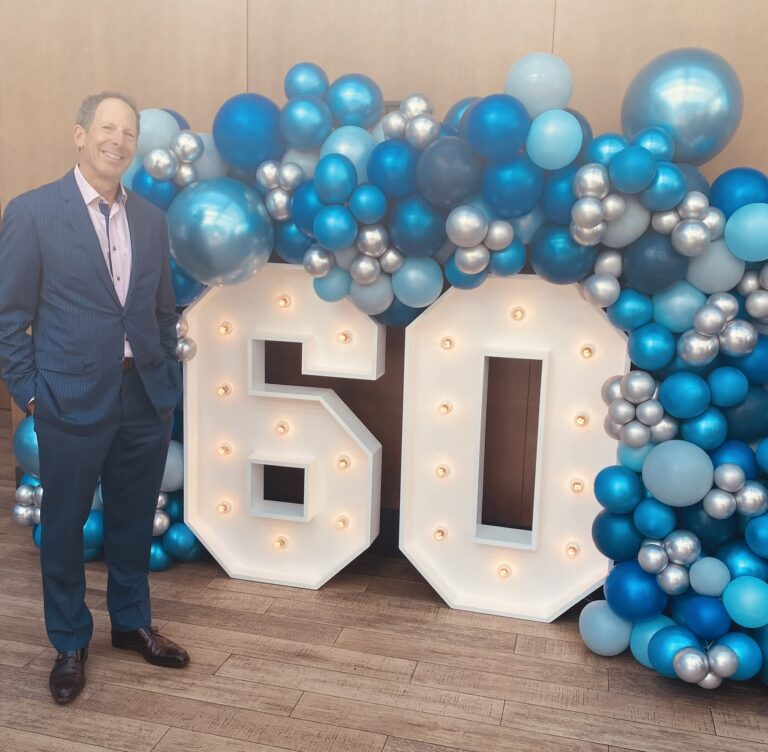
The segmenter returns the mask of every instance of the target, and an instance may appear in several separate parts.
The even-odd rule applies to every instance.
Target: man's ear
[[[80,149],[83,147],[86,135],[86,131],[81,125],[77,124],[74,127],[74,141],[77,148]]]

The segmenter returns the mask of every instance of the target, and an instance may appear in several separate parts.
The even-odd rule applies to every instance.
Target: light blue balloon
[[[564,110],[554,109],[543,112],[533,119],[526,142],[526,150],[531,160],[541,168],[549,170],[557,170],[569,165],[578,155],[582,145],[583,137],[581,127],[576,117]]]
[[[338,126],[358,126],[362,128],[369,129],[374,126],[383,113],[383,95],[375,81],[365,75],[352,73],[344,75],[335,80],[330,86],[326,95],[326,100],[334,118],[334,123]]]
[[[675,625],[675,621],[669,617],[664,615],[659,615],[646,620],[636,622],[632,628],[630,640],[630,649],[632,654],[637,661],[648,668],[652,668],[648,654],[648,645],[653,636],[662,629],[666,627]]]
[[[37,435],[34,429],[34,419],[31,415],[23,419],[17,426],[13,438],[13,453],[19,465],[25,473],[38,477],[40,476],[39,453]]]
[[[653,449],[646,458],[642,470],[642,479],[648,491],[658,500],[673,507],[685,507],[695,504],[705,496],[713,486],[714,469],[712,461],[707,453],[699,447],[689,442],[677,440],[671,440],[660,444]]]
[[[687,281],[707,295],[717,292],[722,292],[730,290],[737,285],[743,275],[745,268],[745,262],[734,255],[727,246],[724,240],[720,239],[713,242],[699,255],[690,259],[686,276]]]
[[[332,115],[326,103],[317,96],[301,96],[289,100],[281,110],[279,120],[281,133],[288,144],[293,147],[301,149],[310,149],[321,146],[332,130]]]
[[[650,442],[643,447],[637,448],[631,447],[619,441],[617,449],[617,459],[620,464],[636,472],[641,472],[644,460],[650,452],[657,444]]]
[[[382,273],[372,284],[364,285],[352,281],[350,288],[350,298],[361,311],[370,315],[378,315],[387,310],[394,301],[394,295],[392,281],[389,274]]]
[[[509,220],[512,225],[515,232],[515,237],[520,240],[523,244],[529,244],[536,233],[544,223],[546,219],[544,213],[538,205],[530,212],[523,216]]]
[[[324,277],[314,278],[313,285],[316,294],[322,299],[329,302],[333,302],[341,300],[349,294],[352,280],[349,272],[334,265]]]
[[[544,52],[535,52],[526,55],[515,62],[510,70],[505,83],[505,92],[521,101],[532,118],[547,110],[566,107],[572,94],[573,86],[572,76],[567,64],[564,60],[552,54]]]
[[[735,623],[743,627],[754,629],[768,625],[768,583],[761,579],[751,576],[742,576],[734,579],[728,584],[722,595],[723,603],[729,615]]]
[[[689,569],[690,587],[698,594],[707,596],[720,597],[731,580],[731,574],[726,564],[716,557],[705,557],[696,561]]]
[[[622,105],[622,125],[625,135],[633,139],[641,130],[650,126],[661,126],[673,136],[676,161],[699,165],[710,160],[724,148],[735,133],[741,118],[743,107],[742,89],[735,71],[722,57],[704,49],[684,48],[662,54],[646,65],[635,77],[629,86]]]
[[[427,257],[408,257],[402,266],[392,276],[392,282],[395,295],[404,304],[414,308],[422,308],[428,306],[438,298],[442,290],[443,282],[443,273],[441,267],[434,259]]]
[[[143,159],[149,151],[159,148],[168,149],[180,130],[177,120],[169,113],[162,109],[153,108],[140,111],[140,129],[136,153],[139,158]]]
[[[214,178],[225,177],[228,171],[228,167],[215,145],[212,134],[208,133],[198,133],[204,145],[203,151],[201,155],[194,163],[194,169],[198,181],[209,180]]]
[[[330,134],[321,147],[320,158],[332,153],[341,154],[349,158],[357,171],[359,184],[367,182],[367,166],[371,152],[376,145],[373,136],[363,128],[355,126],[345,126],[336,129]]]
[[[235,284],[243,281],[257,272],[266,264],[274,245],[274,231],[272,222],[260,196],[242,183],[230,178],[218,178],[197,183],[181,192],[168,210],[168,222],[174,257],[184,270],[201,282],[211,285]]]
[[[632,628],[632,623],[616,615],[605,600],[599,600],[588,603],[582,610],[579,616],[579,629],[581,637],[589,649],[596,654],[604,656],[612,656],[620,654],[629,647]]]
[[[329,82],[326,74],[318,65],[308,62],[302,62],[290,67],[284,79],[284,92],[289,99],[301,96],[311,96],[324,97],[327,91]]]
[[[126,188],[130,189],[132,186],[133,178],[138,171],[143,167],[143,161],[139,156],[135,156],[128,168],[121,176],[121,182]]]
[[[754,203],[739,208],[731,215],[726,224],[725,233],[725,242],[730,250],[736,257],[748,262],[768,260],[768,204],[762,203]]]
[[[654,308],[654,318],[657,322],[673,332],[680,333],[692,328],[694,316],[698,309],[706,303],[706,297],[703,293],[687,282],[681,281],[666,290],[652,296]]]

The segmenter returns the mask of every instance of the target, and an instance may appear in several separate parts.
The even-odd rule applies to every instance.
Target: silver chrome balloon
[[[15,501],[19,504],[26,506],[30,506],[34,505],[34,487],[27,484],[21,484],[16,488],[15,495]]]
[[[609,404],[608,415],[612,422],[623,425],[635,419],[635,405],[622,398],[618,398]]]
[[[758,333],[754,325],[742,319],[735,319],[728,322],[719,337],[720,349],[726,356],[739,356],[751,353],[754,349],[758,340]]]
[[[610,193],[602,199],[603,213],[605,222],[611,222],[621,217],[625,213],[627,206],[625,198],[619,194],[610,194]]]
[[[158,148],[150,151],[144,156],[144,168],[149,175],[157,180],[162,181],[171,180],[179,167],[179,162],[175,154],[169,149]]]
[[[396,139],[404,136],[408,120],[402,112],[398,111],[393,111],[384,116],[382,120],[382,132],[387,139]]]
[[[725,230],[726,220],[722,211],[715,207],[710,207],[709,209],[702,219],[702,222],[709,228],[712,241],[719,240],[723,235]]]
[[[487,248],[492,251],[504,250],[514,241],[515,235],[513,225],[505,220],[498,219],[491,221],[488,225],[488,229],[485,238],[481,240]]]
[[[763,289],[768,289],[768,262],[761,267],[759,274],[759,278],[760,284]]]
[[[676,208],[679,215],[683,220],[690,219],[702,219],[706,214],[709,208],[709,201],[705,194],[698,191],[689,191]]]
[[[669,415],[665,415],[660,422],[650,427],[651,441],[656,444],[675,439],[679,431],[679,424],[677,420]]]
[[[656,212],[652,215],[651,222],[652,229],[659,234],[666,235],[670,235],[681,220],[680,215],[674,210],[666,210],[668,211]]]
[[[656,579],[657,583],[662,590],[669,595],[679,595],[687,591],[689,587],[689,575],[687,567],[678,564],[670,563],[663,571],[656,575]]]
[[[613,304],[618,298],[621,292],[621,287],[619,282],[616,277],[606,274],[594,274],[583,281],[583,291],[585,299],[594,305],[604,308]]]
[[[414,116],[409,120],[406,126],[405,133],[405,139],[414,148],[421,151],[434,142],[440,137],[441,129],[441,124],[432,117],[425,114]]]
[[[650,432],[649,427],[637,420],[634,420],[622,426],[620,433],[620,441],[629,447],[638,449],[643,447],[649,443],[650,439]]]
[[[762,483],[752,480],[747,480],[742,487],[734,494],[737,508],[740,513],[745,516],[757,516],[768,510],[768,491]]]
[[[12,521],[16,524],[22,526],[32,526],[34,524],[34,513],[37,508],[33,505],[27,505],[16,503],[12,508],[11,515]]]
[[[43,502],[44,490],[42,485],[39,485],[34,488],[33,498],[33,502],[36,507],[41,507]]]
[[[739,310],[739,304],[737,299],[729,293],[725,292],[717,292],[710,295],[707,299],[708,304],[714,305],[722,310],[728,321],[734,319]]]
[[[655,399],[651,399],[637,405],[636,410],[636,416],[638,420],[647,426],[653,426],[658,424],[664,417],[664,409],[661,403]]]
[[[177,338],[186,336],[188,332],[188,323],[185,317],[181,316],[177,321],[176,326],[176,334]]]
[[[673,531],[664,538],[663,543],[664,548],[672,563],[682,565],[690,565],[698,559],[701,553],[701,543],[698,537],[694,533],[681,529]]]
[[[622,426],[611,421],[607,415],[604,420],[604,429],[609,436],[614,439],[619,440]]]
[[[381,273],[381,267],[377,259],[364,255],[359,255],[352,263],[349,270],[351,276],[354,281],[361,285],[369,285],[374,283],[379,277]]]
[[[394,247],[388,247],[379,259],[379,261],[382,271],[391,274],[401,268],[406,258]]]
[[[745,472],[739,464],[731,463],[723,463],[716,467],[714,473],[714,482],[718,488],[727,492],[734,493],[742,488],[746,480]]]
[[[713,672],[709,672],[702,680],[698,682],[698,686],[702,688],[710,690],[718,688],[722,683],[723,679],[719,676]]]
[[[627,400],[635,404],[641,403],[653,398],[656,391],[656,382],[654,378],[650,373],[640,370],[631,371],[622,377],[620,385],[622,396]]]
[[[399,110],[407,118],[412,118],[426,114],[432,114],[434,110],[433,104],[427,96],[419,93],[414,93],[404,98],[400,103]]]
[[[607,169],[602,165],[598,163],[589,163],[579,168],[574,176],[573,183],[573,191],[578,198],[591,197],[602,199],[608,195],[610,185],[610,181]]]
[[[280,165],[278,172],[278,183],[279,187],[289,192],[293,191],[301,185],[305,179],[305,173],[303,168],[299,165],[293,162],[285,162]]]
[[[156,506],[157,509],[164,509],[167,505],[169,501],[169,495],[165,492],[161,491],[158,495],[158,498]]]
[[[274,160],[268,160],[261,163],[256,170],[256,184],[264,191],[268,191],[279,187],[278,177],[279,178],[280,163]]]
[[[605,274],[617,278],[621,277],[623,269],[623,259],[622,255],[619,251],[612,249],[606,249],[598,253],[594,265],[594,274]]]
[[[737,510],[736,501],[732,493],[727,492],[718,488],[715,488],[708,492],[703,499],[702,505],[705,512],[714,519],[726,519],[732,516]]]
[[[606,405],[610,405],[615,400],[621,397],[621,382],[622,376],[617,375],[607,378],[601,387],[601,397]]]
[[[673,669],[676,675],[685,682],[696,684],[704,680],[710,672],[709,662],[706,653],[696,648],[688,647],[680,649],[674,656],[673,661]]]
[[[454,255],[454,260],[458,269],[466,274],[476,274],[485,270],[490,262],[490,252],[482,243],[476,246],[471,248],[458,247]]]
[[[747,313],[755,319],[765,319],[768,315],[768,291],[758,288],[749,293],[746,299],[745,305]]]
[[[484,212],[475,206],[469,205],[462,205],[453,209],[446,218],[445,227],[448,239],[458,247],[471,248],[483,243],[489,229],[489,222]],[[502,248],[510,244],[506,243]]]
[[[171,522],[169,514],[161,509],[157,509],[154,516],[152,537],[164,534],[170,526]]]
[[[637,559],[640,566],[644,571],[653,574],[657,574],[663,571],[669,563],[668,556],[662,547],[658,542],[651,542],[642,544],[638,552]]]
[[[673,230],[671,236],[672,245],[675,250],[682,255],[689,257],[697,256],[704,252],[709,246],[711,242],[711,236],[709,228],[700,220],[692,219],[684,219]]]
[[[179,162],[186,163],[194,162],[202,156],[204,149],[204,141],[198,134],[190,130],[181,130],[173,140],[171,144],[171,149],[177,158]]]
[[[322,247],[314,243],[305,253],[303,259],[303,264],[304,268],[311,276],[319,278],[326,276],[329,272],[336,262],[333,253]]]
[[[190,186],[198,180],[197,171],[194,165],[190,163],[181,163],[173,177],[174,182],[182,188]]]
[[[177,360],[181,362],[186,362],[192,359],[196,355],[197,349],[196,343],[192,338],[186,337],[182,337],[177,340],[175,352]]]
[[[278,187],[270,190],[264,198],[264,204],[271,217],[277,221],[284,221],[290,218],[290,214],[291,194],[283,188]]]
[[[737,289],[740,294],[745,297],[754,291],[761,289],[759,274],[756,270],[747,270],[743,275],[737,286]]]
[[[358,234],[356,239],[355,246],[360,253],[373,258],[378,258],[384,254],[388,248],[389,238],[387,230],[384,224],[374,224],[370,225],[364,225],[359,228]]]
[[[37,506],[33,508],[32,519],[34,525],[39,525],[41,522],[41,508]]]
[[[604,238],[606,227],[606,223],[601,223],[592,228],[584,228],[572,222],[570,226],[570,233],[572,238],[579,244],[586,247],[590,247],[599,244]]]
[[[694,315],[693,324],[695,330],[703,335],[717,335],[721,333],[727,322],[726,314],[721,307],[711,304],[705,304],[698,309]]]
[[[573,205],[571,211],[571,217],[574,224],[582,228],[591,229],[603,222],[604,218],[604,212],[602,200],[592,197],[585,197],[577,200]]]
[[[692,329],[683,333],[678,340],[676,347],[679,357],[686,363],[690,365],[706,365],[714,361],[719,353],[720,348],[717,336],[701,334],[701,333]]]
[[[713,673],[722,678],[728,678],[735,674],[739,666],[739,658],[735,651],[725,645],[713,645],[707,652],[710,668]]]

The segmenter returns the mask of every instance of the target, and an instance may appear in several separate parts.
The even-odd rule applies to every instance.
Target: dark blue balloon
[[[552,223],[570,225],[571,219],[571,211],[576,198],[573,188],[573,178],[578,169],[578,165],[572,165],[546,174],[541,201],[541,208],[547,220]]]
[[[738,577],[749,576],[764,580],[768,580],[768,560],[755,553],[746,543],[743,539],[739,538],[723,545],[716,552],[717,557],[727,565],[733,579]]]
[[[386,196],[376,185],[365,184],[358,187],[351,196],[349,203],[349,208],[356,220],[362,224],[373,224],[378,222],[385,216],[387,209],[387,200]],[[368,169],[370,172],[370,165]]]
[[[768,203],[768,177],[761,171],[746,167],[739,167],[728,170],[720,175],[712,184],[710,195],[710,204],[721,210],[727,219],[738,209],[753,203]]]
[[[134,175],[131,187],[135,192],[154,205],[163,211],[167,211],[174,199],[181,190],[179,186],[171,180],[161,181],[155,179],[147,173],[143,165]]]
[[[732,622],[720,598],[710,596],[696,595],[686,602],[684,607],[686,624],[696,635],[707,640],[714,640],[725,634],[730,630]]]
[[[301,231],[309,235],[313,235],[313,230],[314,220],[317,214],[325,205],[320,199],[313,181],[310,180],[303,183],[294,191],[291,201],[291,216],[293,221]]]
[[[416,192],[417,187],[416,178],[420,152],[405,141],[390,139],[382,142],[375,146],[370,155],[367,169],[368,181],[377,188],[389,199],[397,199],[406,197]]]
[[[768,435],[768,393],[761,387],[751,386],[745,400],[737,406],[723,409],[728,423],[730,438],[745,442],[755,442]]]
[[[636,527],[643,536],[656,539],[662,539],[675,529],[677,519],[674,509],[652,497],[648,497],[642,500],[635,508],[633,514],[633,520]]]
[[[396,248],[407,256],[430,256],[438,250],[447,240],[445,229],[445,213],[437,209],[420,195],[414,195],[398,202],[392,209],[389,226],[391,239]]]
[[[648,654],[650,662],[653,668],[667,678],[677,678],[673,665],[674,656],[680,649],[691,647],[701,650],[703,646],[697,636],[689,629],[679,626],[669,626],[658,631],[651,639],[648,646]]]
[[[567,227],[560,225],[544,225],[536,233],[532,242],[532,265],[537,274],[547,281],[557,284],[567,284],[577,282],[592,272],[596,252],[594,247],[583,246],[574,241]]]
[[[681,169],[673,163],[667,162],[658,162],[655,175],[649,187],[644,190],[640,197],[643,205],[652,211],[664,211],[674,208],[682,199],[687,191],[687,182]]]
[[[682,438],[699,446],[706,451],[713,450],[722,444],[728,436],[728,424],[722,411],[715,407],[710,407],[694,418],[682,422],[680,427]]]
[[[458,132],[461,120],[463,116],[469,107],[476,102],[479,101],[479,97],[471,96],[472,97],[467,97],[455,103],[448,111],[443,121],[445,125],[454,129]]]
[[[667,289],[684,278],[688,268],[689,259],[674,250],[669,237],[649,230],[626,249],[624,256],[623,271],[626,282],[633,288],[641,292],[651,295]]]
[[[685,606],[696,594],[691,587],[688,590],[678,595],[670,597],[667,608],[664,610],[678,625],[686,627],[688,626],[685,619]]]
[[[704,412],[710,404],[710,392],[707,382],[698,375],[687,372],[680,372],[671,375],[664,379],[659,390],[659,399],[667,412],[675,418],[686,419],[692,418]]]
[[[594,491],[597,501],[610,512],[621,514],[632,512],[644,496],[644,488],[637,473],[621,465],[614,465],[602,469],[595,478],[594,485]]]
[[[633,144],[642,147],[650,152],[656,160],[661,161],[672,162],[674,155],[674,141],[668,131],[660,127],[650,126],[639,131],[634,137]]]
[[[654,310],[652,299],[646,295],[630,288],[622,290],[616,302],[607,308],[606,312],[609,319],[614,326],[625,331],[632,331],[652,321]]]
[[[677,526],[682,529],[688,530],[696,535],[701,542],[704,550],[709,551],[716,549],[731,539],[736,532],[738,523],[735,515],[726,519],[715,519],[708,515],[701,502],[694,505],[677,509]]]
[[[635,526],[631,514],[616,514],[604,509],[596,516],[592,526],[592,537],[596,547],[605,556],[616,561],[632,560],[636,557],[643,540],[643,536]]]
[[[636,561],[624,561],[616,565],[609,574],[605,582],[604,591],[608,604],[615,613],[623,618],[633,622],[650,618],[659,614],[663,611],[667,603],[667,596],[657,584],[655,575],[644,572]]]
[[[161,108],[166,112],[172,115],[177,122],[181,130],[189,130],[191,127],[189,123],[183,115],[174,110],[167,108]]]
[[[206,286],[188,274],[181,268],[173,257],[170,257],[171,277],[177,306],[186,306],[190,304],[200,296],[205,291]]]
[[[279,126],[280,110],[272,101],[258,94],[252,93],[244,93],[235,96],[226,101],[218,111],[214,119],[212,134],[217,149],[223,158],[234,167],[244,170],[255,170],[263,161],[272,159],[280,160],[285,147]]]
[[[526,249],[522,242],[517,238],[506,248],[492,253],[490,262],[488,268],[489,272],[498,276],[511,276],[520,272],[524,266],[526,261]]]
[[[746,479],[753,480],[757,478],[759,470],[755,454],[751,447],[747,444],[739,440],[729,439],[717,448],[709,453],[714,465],[730,463],[737,464],[744,471]]]
[[[609,166],[609,173],[614,189],[624,193],[636,193],[645,189],[649,186],[656,172],[656,159],[651,152],[640,146],[632,145],[616,153],[611,159]]]
[[[294,264],[301,264],[305,253],[313,243],[312,239],[299,228],[295,222],[291,220],[287,221],[275,223],[275,251],[280,258],[289,263]]]
[[[459,289],[472,289],[478,286],[484,282],[488,275],[487,270],[474,274],[468,274],[462,271],[457,266],[453,255],[445,264],[444,271],[445,277],[449,284]]]
[[[712,398],[712,403],[719,407],[732,407],[742,402],[747,396],[749,385],[747,378],[741,370],[728,366],[723,366],[717,368],[708,374],[707,379]]]
[[[595,137],[593,139],[587,148],[584,157],[584,161],[588,163],[599,163],[607,168],[614,155],[630,145],[628,140],[619,134],[613,133],[606,133]]]
[[[674,358],[676,350],[675,339],[670,331],[657,323],[649,323],[631,332],[628,343],[628,353],[633,363],[640,368],[647,370],[654,371],[664,367]]]
[[[401,327],[405,327],[418,317],[426,309],[422,308],[415,308],[408,306],[395,297],[394,301],[386,311],[373,317],[380,322],[388,326]]]
[[[579,123],[582,133],[582,146],[576,160],[579,163],[583,162],[587,151],[592,141],[594,136],[592,128],[589,122],[582,113],[572,108],[565,108],[567,112],[573,115]]]
[[[313,179],[316,191],[320,200],[328,204],[344,204],[351,195],[357,185],[358,177],[356,168],[348,157],[339,153],[329,153],[322,157],[316,165]]]
[[[421,154],[418,161],[416,177],[419,191],[432,203],[441,208],[451,209],[463,203],[472,195],[478,192],[481,182],[483,161],[466,141],[457,137],[448,137],[439,139],[428,146]]]
[[[544,188],[544,172],[523,153],[508,159],[490,164],[483,170],[481,191],[484,199],[499,216],[507,219],[521,217],[532,211],[538,203]]]
[[[474,149],[484,157],[497,160],[512,157],[524,144],[531,126],[531,121],[523,104],[515,98],[506,94],[494,94],[483,98],[474,104],[467,114],[464,136]]]
[[[757,342],[752,352],[744,356],[738,357],[728,357],[724,358],[724,363],[740,370],[747,378],[750,384],[759,385],[768,383],[768,337],[759,333]]]

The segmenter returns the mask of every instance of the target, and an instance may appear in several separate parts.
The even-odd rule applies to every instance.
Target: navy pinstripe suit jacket
[[[169,265],[169,241],[164,214],[139,196],[130,191],[125,204],[131,238],[132,266],[125,307],[120,304],[97,237],[72,171],[61,179],[20,196],[9,203],[0,228],[0,361],[5,379],[15,402],[25,410],[30,399],[35,396],[35,420],[53,422],[74,432],[86,432],[118,418],[124,336],[128,338],[144,388],[159,415],[164,418],[175,408],[181,393],[181,371],[175,357],[177,315]]]

